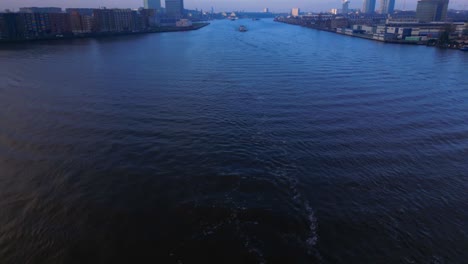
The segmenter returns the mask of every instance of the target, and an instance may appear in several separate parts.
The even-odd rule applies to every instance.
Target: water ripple
[[[0,189],[0,263],[136,263],[151,258],[166,262],[211,262],[228,259],[232,262],[262,263],[279,262],[316,263],[434,262],[461,263],[467,258],[465,247],[468,235],[463,227],[468,221],[467,173],[468,169],[467,82],[464,71],[468,66],[465,54],[455,51],[440,51],[426,47],[389,45],[262,20],[216,21],[201,31],[121,37],[96,40],[73,40],[14,45],[0,48]],[[242,22],[250,31],[242,34],[235,30]]]

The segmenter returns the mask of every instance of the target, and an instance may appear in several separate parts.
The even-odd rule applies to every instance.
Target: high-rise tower
[[[165,0],[166,7],[166,13],[168,17],[175,18],[180,18],[183,16],[184,10],[184,5],[183,0]]]
[[[394,12],[395,0],[380,0],[380,13],[383,14],[392,14]]]
[[[300,13],[300,8],[293,8],[291,12],[291,15],[294,17],[299,17]]]
[[[159,9],[157,10],[161,9],[161,4],[160,0],[144,0],[144,8],[147,9]]]
[[[420,0],[417,5],[416,18],[421,22],[444,21],[446,18],[449,0]]]
[[[365,13],[374,13],[375,11],[376,0],[364,0],[362,12]]]
[[[343,0],[342,3],[342,13],[344,14],[348,14],[349,12],[349,5],[350,1],[348,0]]]

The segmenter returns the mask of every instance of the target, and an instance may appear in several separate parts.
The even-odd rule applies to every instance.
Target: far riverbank
[[[122,32],[112,32],[88,33],[68,35],[60,35],[52,36],[40,37],[29,39],[24,39],[0,40],[0,44],[3,43],[13,43],[28,42],[46,40],[55,40],[72,39],[95,38],[101,38],[117,36],[129,35],[148,34],[154,33],[177,32],[198,30],[211,24],[207,22],[201,23],[195,23],[191,26],[186,27],[166,26],[156,27],[148,30],[131,32],[130,31]]]
[[[409,41],[407,40],[391,38],[386,38],[384,35],[375,37],[375,34],[367,34],[351,32],[352,30],[344,29],[346,28],[336,30],[311,24],[303,23],[296,19],[280,18],[275,18],[274,22],[278,22],[292,25],[296,25],[313,29],[323,31],[325,31],[337,34],[342,35],[370,40],[387,43],[409,45],[419,45],[435,47],[451,49],[459,49],[464,46],[468,42],[461,40],[454,40],[446,45],[442,46],[437,44],[437,40],[432,39],[428,40]]]

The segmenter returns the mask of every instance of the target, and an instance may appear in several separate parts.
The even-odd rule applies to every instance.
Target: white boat
[[[247,28],[243,25],[242,24],[239,28],[239,31],[242,32],[246,32],[247,30]]]

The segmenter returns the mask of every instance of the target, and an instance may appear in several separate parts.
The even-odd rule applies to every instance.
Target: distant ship
[[[258,18],[252,18],[253,21],[257,21],[261,19]]]
[[[468,45],[467,45],[465,46],[464,46],[461,48],[459,49],[462,51],[468,51]]]
[[[239,31],[242,32],[246,32],[247,30],[247,28],[243,25],[242,24],[239,28]]]

